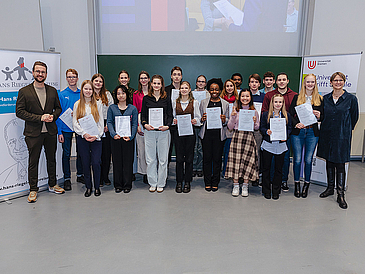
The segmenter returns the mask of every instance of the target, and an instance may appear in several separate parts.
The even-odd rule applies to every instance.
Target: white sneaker
[[[149,192],[155,192],[156,191],[156,187],[155,186],[151,186],[149,189]]]
[[[249,196],[248,189],[248,185],[243,185],[242,188],[242,197],[246,197]]]
[[[239,196],[239,186],[234,186],[232,192],[232,196],[236,197]]]
[[[160,193],[164,191],[164,188],[162,187],[157,187],[157,192]]]

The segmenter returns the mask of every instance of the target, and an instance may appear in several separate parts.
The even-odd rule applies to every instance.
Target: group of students
[[[102,74],[95,74],[91,79],[82,82],[81,91],[77,89],[78,72],[73,69],[66,70],[66,76],[69,86],[59,94],[63,112],[69,107],[73,109],[73,129],[67,128],[62,121],[58,121],[59,140],[63,146],[63,156],[64,186],[65,190],[71,190],[69,162],[72,131],[77,134],[77,181],[85,183],[86,188],[85,197],[89,197],[94,187],[94,195],[99,197],[101,184],[111,185],[108,177],[111,156],[113,161],[113,177],[115,192],[130,192],[135,173],[142,173],[144,182],[150,184],[149,192],[163,192],[167,178],[172,146],[175,145],[176,161],[176,193],[189,193],[194,176],[204,176],[205,190],[216,192],[218,188],[221,176],[233,180],[232,196],[239,196],[241,183],[241,196],[248,196],[248,184],[259,185],[259,173],[262,172],[262,193],[266,199],[279,199],[280,192],[289,190],[287,183],[290,161],[290,148],[293,148],[294,193],[295,197],[307,197],[309,189],[313,155],[319,139],[319,145],[317,155],[326,159],[328,186],[325,192],[321,193],[322,198],[334,194],[334,185],[337,180],[338,202],[341,208],[348,208],[344,197],[345,181],[344,164],[349,161],[351,133],[358,119],[358,107],[356,97],[342,89],[347,78],[340,72],[334,73],[331,78],[333,92],[323,97],[319,94],[315,74],[305,75],[299,95],[288,87],[289,80],[287,73],[281,73],[276,76],[271,72],[265,73],[263,77],[264,88],[260,91],[261,77],[257,74],[249,75],[248,88],[241,89],[242,77],[238,72],[223,83],[220,78],[213,78],[208,81],[204,75],[199,75],[196,80],[196,88],[193,92],[190,83],[182,80],[182,68],[175,66],[171,71],[171,84],[165,87],[164,78],[158,74],[151,77],[146,71],[140,71],[138,78],[138,90],[129,87],[130,76],[126,70],[121,71],[118,76],[119,84],[111,93],[105,89],[105,82]],[[271,140],[270,121],[274,118],[281,118],[285,120],[286,139],[278,140]],[[303,104],[310,104],[317,121],[311,125],[304,126],[300,121],[296,107]],[[80,126],[79,119],[91,114],[99,131],[97,136],[91,136]],[[117,134],[116,121],[117,116],[127,116],[130,122],[130,136],[121,136]],[[252,111],[253,131],[239,130],[240,111]],[[179,134],[179,119],[183,115],[188,115],[193,128],[192,134]],[[213,128],[208,127],[208,113],[218,110],[221,126]],[[156,127],[154,111],[162,111],[162,122]],[[302,159],[304,159],[304,186],[300,188],[300,174]],[[337,140],[339,127],[342,127],[340,138],[345,144]],[[93,172],[92,181],[90,166]],[[277,88],[272,88],[276,82]]]

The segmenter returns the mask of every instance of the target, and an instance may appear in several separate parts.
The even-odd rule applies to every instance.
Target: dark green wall
[[[277,74],[281,72],[286,72],[289,76],[289,87],[297,92],[300,83],[301,57],[287,57],[229,56],[200,56],[170,55],[98,55],[98,72],[102,74],[105,78],[107,90],[113,90],[118,83],[117,78],[120,70],[127,70],[131,78],[130,86],[137,89],[138,85],[138,75],[141,70],[147,71],[151,77],[155,74],[159,74],[164,77],[166,86],[171,83],[170,72],[172,67],[179,66],[183,69],[183,79],[189,81],[194,89],[197,75],[203,74],[209,79],[215,77],[220,77],[224,81],[230,78],[234,72],[240,72],[244,78],[242,87],[248,87],[248,76],[253,73],[257,73],[261,76],[267,71],[271,71]]]

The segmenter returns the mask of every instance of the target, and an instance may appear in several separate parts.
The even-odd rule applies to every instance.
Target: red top
[[[272,98],[275,94],[280,94],[280,93],[277,88],[274,90],[269,92],[265,94],[265,95],[262,106],[261,113],[268,111],[269,109],[270,102]],[[288,88],[287,92],[284,94],[282,94],[284,98],[285,102],[286,111],[289,112],[289,109],[292,101],[295,95],[297,95],[297,93]]]
[[[133,104],[137,109],[139,114],[141,112],[142,106],[142,102],[144,95],[144,93],[137,90],[137,91],[134,92],[133,97]]]

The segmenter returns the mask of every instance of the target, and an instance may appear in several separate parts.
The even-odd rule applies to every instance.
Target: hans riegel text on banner
[[[316,77],[319,92],[323,95],[332,91],[332,88],[330,84],[330,78],[333,73],[338,71],[344,73],[346,77],[346,82],[344,87],[348,92],[352,93],[356,93],[358,80],[359,70],[361,58],[361,53],[356,54],[333,55],[327,56],[307,56],[303,58],[303,78],[308,74],[313,73]]]

